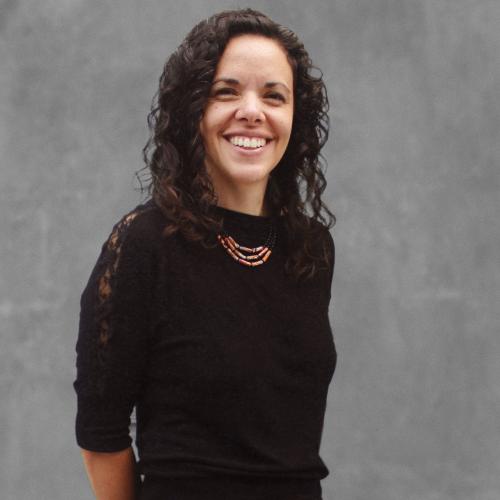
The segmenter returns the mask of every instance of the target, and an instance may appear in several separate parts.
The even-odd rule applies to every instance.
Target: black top
[[[130,446],[129,426],[131,412],[135,404],[137,413],[137,442],[142,474],[167,478],[184,478],[228,482],[259,485],[261,495],[263,484],[284,484],[271,495],[276,500],[292,500],[286,485],[303,479],[302,499],[317,499],[319,481],[329,473],[319,454],[328,387],[336,365],[336,353],[328,315],[334,256],[334,244],[328,229],[324,231],[332,257],[332,268],[319,271],[313,279],[298,284],[284,273],[283,216],[275,217],[277,241],[269,260],[261,266],[247,267],[235,262],[220,245],[207,250],[198,243],[188,242],[179,232],[165,239],[161,233],[167,221],[152,200],[138,206],[118,222],[105,243],[81,297],[81,307],[77,353],[77,376],[74,386],[78,396],[76,434],[79,447],[94,451],[119,451]],[[224,229],[241,245],[256,246],[265,242],[271,218],[246,214],[217,206],[213,209],[224,218]],[[232,488],[234,500],[238,500],[237,490]]]

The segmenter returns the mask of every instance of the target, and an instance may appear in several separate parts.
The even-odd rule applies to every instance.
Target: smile
[[[235,136],[225,137],[232,145],[241,148],[254,150],[252,149],[259,149],[265,146],[270,139],[267,139],[263,137],[257,137]]]

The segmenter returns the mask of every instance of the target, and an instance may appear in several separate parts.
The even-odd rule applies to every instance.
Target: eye
[[[228,87],[223,87],[215,90],[212,94],[214,96],[226,96],[235,95],[236,93],[235,89]]]
[[[266,94],[266,98],[270,98],[268,99],[284,102],[286,102],[286,100],[284,96],[281,93],[277,92],[274,92]]]

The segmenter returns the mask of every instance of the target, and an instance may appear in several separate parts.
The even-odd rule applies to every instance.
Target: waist
[[[176,500],[220,500],[224,499],[239,500],[321,500],[321,489],[320,480],[314,479],[280,478],[228,476],[206,477],[184,477],[170,478],[147,474],[142,485],[140,500],[153,500],[167,498],[172,498]]]

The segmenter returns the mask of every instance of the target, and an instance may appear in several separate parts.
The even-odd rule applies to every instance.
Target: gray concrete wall
[[[164,0],[105,2],[90,0],[0,1],[1,296],[0,403],[0,498],[7,500],[82,500],[92,498],[73,436],[75,401],[72,386],[80,293],[103,242],[117,219],[141,200],[132,173],[142,166],[140,151],[147,137],[145,118],[165,59],[196,21],[222,8],[251,5],[297,31],[325,75],[332,103],[332,137],[324,154],[329,162],[327,199],[339,219],[336,228],[337,262],[331,313],[340,357],[330,394],[322,454],[332,473],[323,483],[325,500],[495,500],[500,498],[500,380],[499,155],[500,106],[499,102],[500,4],[495,0],[373,0],[209,2]]]

